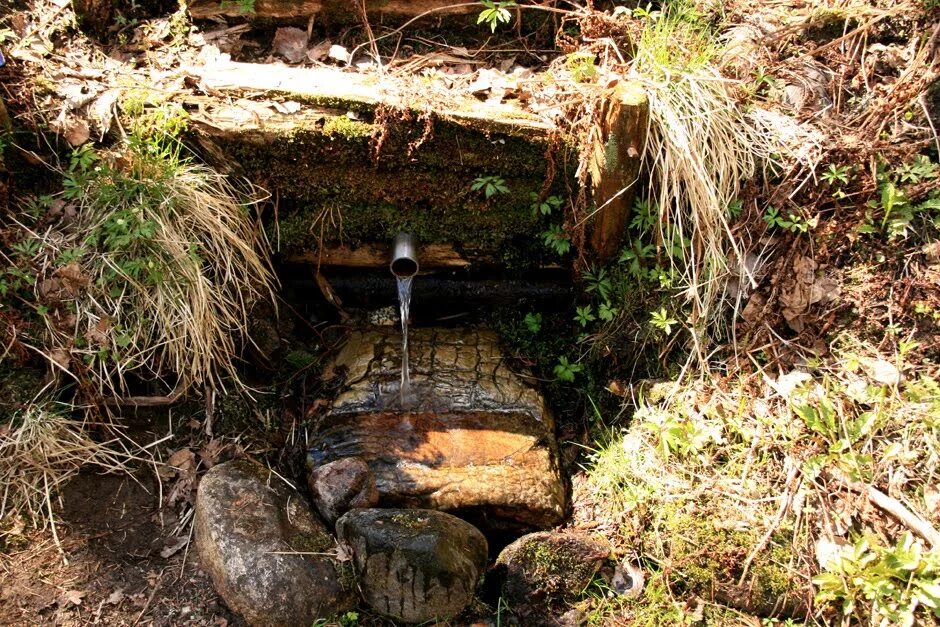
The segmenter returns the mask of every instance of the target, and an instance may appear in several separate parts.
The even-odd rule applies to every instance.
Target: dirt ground
[[[0,555],[0,625],[207,625],[220,626],[245,624],[222,605],[189,542],[191,516],[182,518],[159,506],[159,487],[151,474],[139,472],[136,477],[84,473],[71,482],[62,497],[61,521],[57,529],[64,556],[48,532],[38,532],[21,538],[22,549],[12,548]]]

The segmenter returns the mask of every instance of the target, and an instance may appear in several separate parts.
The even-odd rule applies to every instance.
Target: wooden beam
[[[221,92],[266,92],[266,95],[285,94],[329,109],[371,110],[380,105],[421,110],[428,104],[417,100],[415,87],[403,78],[345,71],[331,67],[293,67],[280,65],[231,62],[222,62],[209,65],[186,68],[186,73],[197,76],[204,87]],[[469,94],[454,97],[454,101],[435,110],[438,115],[462,121],[485,130],[513,131],[541,136],[555,129],[554,124],[512,103],[496,103],[482,102]]]
[[[595,146],[588,165],[593,191],[593,198],[597,211],[591,227],[590,245],[598,263],[604,263],[615,255],[622,244],[637,186],[642,153],[645,147],[649,116],[648,102],[644,91],[637,84],[620,82],[615,86],[604,104],[602,138]]]
[[[313,250],[287,257],[289,262],[317,264],[323,266],[358,268],[368,268],[383,267],[389,264],[390,247],[386,245],[368,244],[357,247],[339,246],[327,246],[320,250]],[[419,246],[419,264],[422,269],[430,269],[464,267],[472,262],[460,254],[452,245],[430,243]]]
[[[252,11],[247,11],[235,0],[193,0],[189,6],[190,14],[197,19],[206,19],[219,16],[244,17],[255,19],[287,20],[308,19],[312,16],[320,17],[322,21],[333,24],[359,22],[359,16],[355,3],[359,0],[255,0]],[[466,15],[479,12],[480,7],[476,5],[459,6],[466,3],[456,2],[452,0],[365,0],[367,14],[370,18],[411,18],[429,12],[433,15]]]

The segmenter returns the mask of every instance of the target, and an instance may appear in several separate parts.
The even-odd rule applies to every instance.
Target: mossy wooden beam
[[[593,190],[593,200],[597,208],[591,228],[590,245],[600,263],[606,262],[616,254],[622,243],[639,180],[641,156],[645,146],[649,119],[648,101],[645,92],[637,84],[620,82],[614,87],[604,102],[602,116],[602,142],[594,148],[589,167]]]
[[[560,261],[541,241],[540,234],[560,218],[532,212],[532,194],[567,196],[574,187],[578,160],[577,141],[548,121],[512,103],[485,103],[463,93],[436,94],[432,104],[420,85],[402,78],[350,72],[334,68],[302,68],[229,62],[187,70],[207,95],[182,94],[174,97],[191,111],[190,140],[212,165],[243,176],[269,191],[278,202],[279,220],[276,243],[284,254],[318,260],[329,265],[374,266],[386,263],[380,248],[402,230],[413,232],[422,243],[451,247],[440,257],[441,267],[499,263],[509,268],[532,268]],[[598,161],[597,193],[617,194],[624,180],[635,178],[645,125],[641,90],[634,103],[621,96],[607,141],[611,157]],[[626,221],[625,204],[605,204],[593,224],[604,255],[615,249]],[[489,196],[470,188],[479,177],[500,177],[508,191]]]
[[[372,268],[387,265],[390,259],[390,246],[378,244],[368,244],[357,247],[342,245],[325,247],[317,251],[308,251],[290,256],[288,261],[325,266],[359,268]],[[471,265],[471,261],[467,259],[456,250],[453,245],[430,243],[419,245],[419,262],[422,269],[460,268]]]
[[[306,20],[312,17],[319,17],[322,21],[333,24],[356,23],[360,20],[355,0],[255,0],[252,11],[246,10],[247,4],[231,0],[193,0],[189,5],[190,14],[197,19],[206,19],[219,16],[246,17],[253,19],[287,21]],[[480,12],[480,5],[457,2],[453,0],[366,0],[365,6],[369,19],[407,19],[427,13],[435,15],[464,15]]]
[[[244,93],[259,92],[269,96],[281,94],[321,107],[356,112],[371,111],[380,106],[402,109],[413,109],[419,115],[428,110],[433,110],[438,117],[452,118],[485,131],[501,131],[519,135],[544,136],[555,129],[553,124],[513,104],[483,102],[467,94],[455,96],[445,103],[430,100],[416,89],[413,83],[390,75],[380,76],[326,67],[306,68],[267,64],[224,62],[201,67],[188,68],[188,73],[199,77],[201,85],[215,91]]]

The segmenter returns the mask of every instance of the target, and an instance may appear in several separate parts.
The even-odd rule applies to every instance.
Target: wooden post
[[[590,231],[590,247],[595,256],[594,261],[604,263],[613,257],[621,246],[628,222],[629,214],[637,189],[641,156],[645,146],[649,117],[648,101],[645,93],[638,84],[621,82],[612,89],[609,97],[603,106],[601,137],[596,143],[588,165],[596,211]]]

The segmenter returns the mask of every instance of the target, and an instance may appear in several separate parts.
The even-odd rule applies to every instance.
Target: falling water
[[[410,390],[411,380],[410,382],[408,339],[408,326],[411,295],[412,276],[405,277],[399,276],[397,278],[400,307],[402,332],[402,354],[401,377],[401,400],[403,407],[406,403],[406,397]]]

